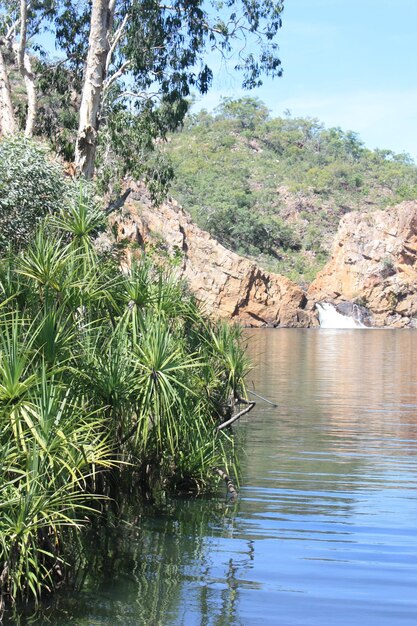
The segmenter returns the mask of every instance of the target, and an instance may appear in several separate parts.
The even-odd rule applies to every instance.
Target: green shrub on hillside
[[[20,136],[16,136],[9,138],[4,138],[0,143],[0,251],[10,247],[19,248],[29,240],[36,229],[36,225],[45,215],[55,213],[61,209],[67,197],[68,190],[61,166],[57,162],[53,161],[46,147],[39,143]]]
[[[227,99],[212,113],[202,111],[187,118],[183,130],[172,135],[166,149],[172,160],[176,179],[171,192],[186,208],[201,227],[206,229],[226,246],[238,252],[252,256],[273,270],[282,272],[301,281],[309,280],[325,261],[340,219],[346,212],[355,210],[368,211],[417,197],[417,168],[408,155],[398,155],[388,150],[368,150],[356,133],[338,128],[326,129],[318,119],[293,117],[289,114],[272,119],[264,104],[253,97],[236,100]]]

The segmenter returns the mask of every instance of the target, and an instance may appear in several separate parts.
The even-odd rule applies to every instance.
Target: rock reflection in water
[[[259,365],[252,375],[256,390],[278,404],[276,411],[257,405],[258,414],[247,419],[247,454],[244,472],[249,480],[244,490],[246,514],[242,520],[241,533],[256,539],[255,579],[263,579],[264,610],[280,604],[273,620],[266,617],[266,624],[286,624],[349,625],[355,623],[386,625],[413,624],[417,617],[417,606],[414,590],[417,579],[417,544],[414,531],[416,510],[417,474],[417,436],[416,335],[411,331],[398,332],[381,330],[363,333],[317,329],[313,331],[276,330],[252,333],[252,356]],[[273,551],[278,556],[274,568],[265,555]],[[255,615],[254,606],[246,606],[246,619]]]

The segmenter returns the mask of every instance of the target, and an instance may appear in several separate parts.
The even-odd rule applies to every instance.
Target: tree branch
[[[222,470],[219,468],[215,467],[214,466],[213,471],[219,475],[226,483],[227,488],[232,497],[233,500],[236,500],[238,496],[238,493],[233,483],[228,475]]]
[[[154,98],[160,97],[162,93],[158,92],[140,92],[124,91],[116,96],[115,101],[124,97],[139,98],[145,100],[151,100]]]
[[[116,48],[119,42],[125,28],[129,16],[128,12],[124,17],[120,25],[116,31],[107,56],[106,65],[106,76],[108,73],[111,62],[111,59]]]
[[[216,429],[218,431],[222,430],[227,427],[231,425],[241,417],[251,411],[256,404],[256,402],[252,401],[248,401],[241,399],[238,400],[242,402],[247,405],[243,410],[234,415],[228,420],[218,425]]]
[[[127,59],[117,71],[104,82],[103,87],[103,94],[107,91],[114,82],[121,76],[122,76],[126,69],[131,65],[131,61]]]
[[[253,391],[248,390],[248,393],[260,399],[273,406],[273,407],[277,407],[278,405],[275,403],[260,395]]]
[[[17,50],[17,58],[18,66],[21,72],[24,66],[24,60],[26,48],[27,38],[27,0],[20,0],[20,39],[19,44]]]
[[[107,206],[104,211],[106,215],[108,215],[114,211],[117,210],[123,206],[127,198],[130,194],[132,192],[132,188],[128,187],[125,192],[114,201]]]

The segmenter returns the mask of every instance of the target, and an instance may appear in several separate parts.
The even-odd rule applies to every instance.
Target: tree
[[[269,116],[269,110],[258,98],[244,97],[236,100],[232,98],[223,98],[221,104],[217,107],[216,111],[218,119],[228,119],[236,121],[242,130],[254,131],[254,129],[266,122]]]
[[[75,78],[82,83],[81,102],[75,158],[78,171],[87,177],[93,176],[99,127],[104,126],[113,109],[140,116],[145,110],[152,139],[181,123],[188,108],[187,101],[192,89],[204,93],[208,91],[212,78],[212,71],[205,62],[205,53],[217,51],[225,59],[238,58],[233,68],[243,75],[243,87],[248,89],[262,84],[262,74],[281,75],[281,63],[277,55],[276,35],[281,25],[283,0],[230,0],[226,3],[215,0],[175,0],[169,3],[157,0],[81,0],[35,0],[30,4],[22,0],[18,10],[15,2],[0,0],[0,52],[14,50],[14,62],[25,82],[27,98],[26,134],[33,133],[37,105],[36,90],[38,67],[45,69],[45,62],[37,42],[46,24],[52,24],[56,46],[63,58],[58,61],[58,65],[67,67],[70,81]],[[12,112],[6,95],[11,93],[5,77],[11,70],[0,56],[0,93],[2,110]]]
[[[5,60],[0,46],[0,135],[13,135],[16,131],[16,125],[11,96],[11,89]]]
[[[33,69],[33,59],[28,52],[28,43],[30,39],[38,35],[43,29],[45,20],[49,19],[54,13],[54,0],[36,0],[30,5],[26,0],[22,0],[18,3],[10,0],[3,0],[0,4],[0,108],[4,115],[0,128],[1,134],[5,135],[12,134],[16,131],[17,125],[12,104],[11,91],[8,70],[13,60],[25,85],[26,97],[26,113],[25,134],[28,138],[33,135],[36,117],[38,101],[35,80],[35,73]],[[8,65],[6,61],[7,57],[11,57]]]
[[[91,178],[94,171],[96,144],[96,135],[99,123],[99,115],[104,81],[107,73],[108,59],[110,51],[110,34],[112,30],[115,5],[115,0],[94,0],[92,4],[91,22],[85,73],[81,104],[75,157],[77,169],[87,178]]]
[[[13,46],[15,53],[18,67],[24,81],[27,95],[27,103],[28,107],[26,119],[25,135],[29,137],[33,135],[37,105],[37,97],[35,85],[35,78],[30,57],[27,52],[26,47],[28,23],[28,5],[27,0],[20,0],[20,25],[19,42],[15,41]]]
[[[241,43],[235,70],[243,72],[243,87],[252,88],[261,84],[261,74],[282,75],[281,63],[277,55],[277,44],[273,41],[281,24],[283,0],[258,2],[251,0],[231,0],[227,3],[212,1],[208,7],[200,0],[177,0],[167,5],[154,0],[122,0],[93,0],[90,27],[89,44],[76,151],[76,163],[79,171],[88,177],[93,174],[96,139],[99,123],[100,104],[116,81],[124,87],[115,97],[137,103],[154,99],[175,108],[177,123],[181,121],[187,109],[184,103],[192,87],[204,94],[210,88],[213,71],[204,63],[204,54],[208,48],[219,51],[224,57],[230,56],[236,43]]]

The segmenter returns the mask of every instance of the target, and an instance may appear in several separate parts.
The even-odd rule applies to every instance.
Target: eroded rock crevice
[[[351,213],[343,217],[336,235],[331,259],[310,286],[308,293],[309,307],[312,308],[316,302],[327,301],[337,304],[344,301],[364,302],[372,316],[372,323],[376,326],[405,327],[415,327],[417,323],[417,245],[417,201],[407,201],[383,211],[374,211],[371,220],[368,214],[358,213]]]

